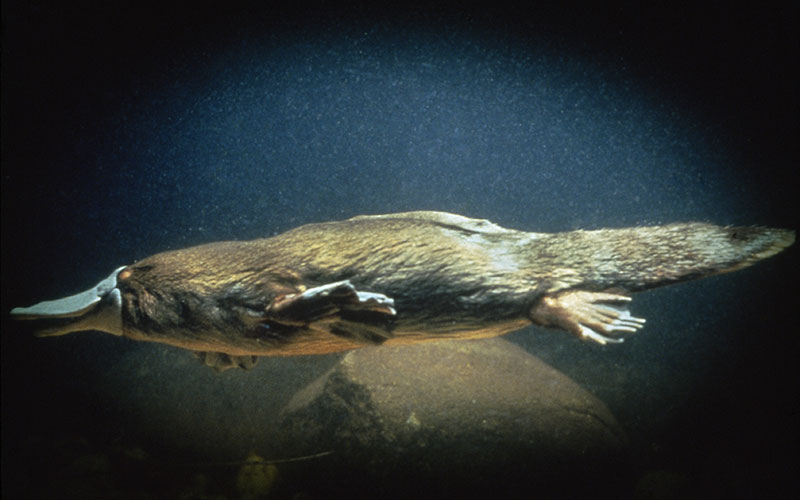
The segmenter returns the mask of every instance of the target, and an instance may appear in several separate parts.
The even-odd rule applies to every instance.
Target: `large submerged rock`
[[[335,453],[315,463],[313,490],[324,496],[343,494],[350,496],[455,496],[470,492],[494,496],[566,497],[580,493],[613,492],[623,476],[628,456],[627,440],[616,421],[604,404],[562,373],[502,338],[476,341],[446,342],[410,346],[366,348],[348,353],[333,368],[295,395],[281,413],[280,429],[285,449],[296,456],[331,450]]]

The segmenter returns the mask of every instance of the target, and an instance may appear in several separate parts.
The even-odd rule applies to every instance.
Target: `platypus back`
[[[701,223],[546,234],[509,230],[486,221],[436,211],[358,217],[344,221],[306,225],[272,238],[241,242],[221,242],[158,254],[117,270],[95,287],[75,296],[12,310],[14,318],[39,320],[45,334],[54,335],[92,328],[141,340],[154,341],[194,350],[208,365],[251,367],[256,356],[328,353],[371,343],[402,344],[442,338],[475,338],[499,335],[532,323],[558,328],[601,343],[622,341],[625,335],[641,328],[645,320],[631,316],[627,307],[632,292],[739,269],[781,251],[794,242],[794,231],[757,227],[722,227]]]

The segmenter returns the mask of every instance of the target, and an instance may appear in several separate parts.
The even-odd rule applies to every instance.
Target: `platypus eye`
[[[129,268],[126,268],[120,272],[117,276],[118,281],[119,280],[123,280],[127,279],[132,275],[133,271]]]

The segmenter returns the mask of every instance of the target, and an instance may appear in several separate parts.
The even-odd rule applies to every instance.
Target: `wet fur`
[[[390,334],[387,344],[409,343],[436,338],[473,338],[499,335],[537,321],[536,312],[543,299],[570,290],[597,291],[615,289],[628,293],[739,269],[780,251],[794,241],[793,231],[754,227],[722,227],[701,223],[546,234],[507,230],[488,222],[435,212],[412,212],[303,226],[275,237],[244,242],[221,242],[153,255],[121,271],[117,285],[122,292],[125,335],[136,339],[162,342],[199,351],[214,351],[237,355],[279,355],[324,353],[354,348],[364,344],[358,333],[324,331],[324,327],[287,326],[270,322],[264,311],[278,298],[337,281],[349,280],[358,290],[383,294],[395,300],[397,314],[386,327]]]

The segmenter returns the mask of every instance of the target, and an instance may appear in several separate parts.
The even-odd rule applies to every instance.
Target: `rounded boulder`
[[[623,480],[629,457],[627,438],[605,404],[563,374],[509,341],[494,339],[443,342],[397,347],[371,347],[349,352],[331,369],[297,393],[281,412],[279,423],[284,449],[297,456],[330,451],[334,452],[311,465],[309,488],[324,496],[334,494],[352,497],[446,497],[466,495],[564,497],[583,493],[616,492]]]

